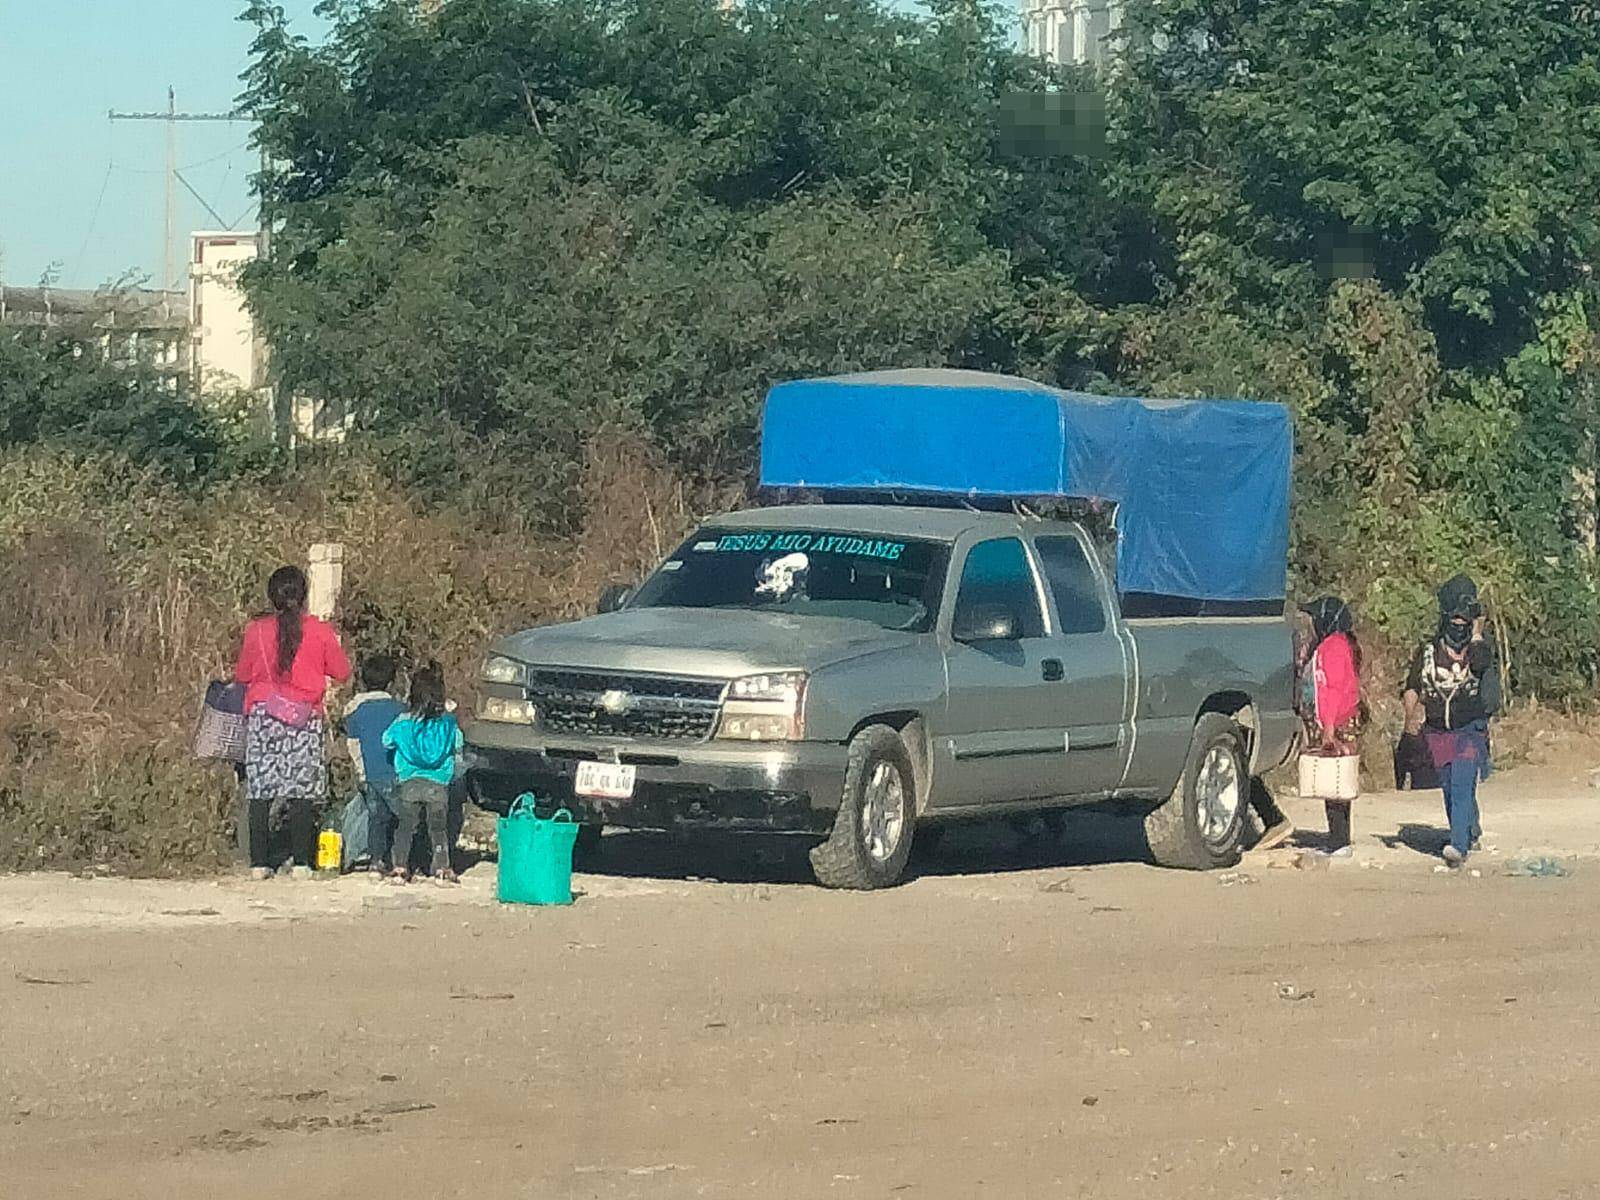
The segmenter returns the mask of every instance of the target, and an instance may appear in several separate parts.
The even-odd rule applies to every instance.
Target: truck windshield
[[[949,548],[942,543],[822,529],[739,529],[701,528],[639,589],[628,608],[678,607],[766,611],[864,621],[892,631],[925,632],[933,626],[946,569]]]

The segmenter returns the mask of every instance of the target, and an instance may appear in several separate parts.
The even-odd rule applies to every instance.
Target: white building
[[[241,270],[258,257],[260,246],[259,233],[232,231],[197,231],[191,235],[190,290],[190,362],[197,393],[214,395],[236,389],[252,393],[267,412],[271,402],[265,342],[258,335],[239,278]],[[349,423],[340,407],[298,395],[288,399],[287,429],[279,431],[298,442],[343,441]]]
[[[1108,38],[1121,24],[1121,0],[1020,0],[1027,52],[1057,65],[1074,66],[1099,66],[1105,61],[1109,52]]]
[[[226,389],[260,390],[266,383],[263,349],[239,282],[239,271],[258,256],[259,235],[232,231],[201,231],[191,234],[192,250],[189,277],[190,299],[191,356],[196,386],[201,393]]]

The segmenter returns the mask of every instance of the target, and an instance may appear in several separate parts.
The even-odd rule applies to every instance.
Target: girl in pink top
[[[1353,613],[1341,599],[1329,595],[1302,607],[1311,620],[1311,634],[1302,664],[1299,709],[1305,727],[1307,753],[1344,756],[1357,754],[1359,733],[1363,715],[1360,681],[1362,651],[1353,631]],[[1350,802],[1327,800],[1325,804],[1329,828],[1329,850],[1334,854],[1350,853]]]
[[[351,666],[331,626],[306,612],[308,586],[304,572],[288,565],[272,573],[266,590],[273,612],[250,622],[245,631],[235,671],[235,680],[246,685],[247,734],[245,764],[252,874],[265,879],[282,858],[271,850],[272,835],[288,828],[288,861],[297,875],[309,874],[315,851],[314,801],[325,793],[325,731],[323,707],[328,680],[342,683],[350,679]]]

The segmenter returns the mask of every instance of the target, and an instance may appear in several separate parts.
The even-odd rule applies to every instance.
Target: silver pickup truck
[[[826,504],[758,508],[709,520],[639,587],[593,618],[520,632],[498,641],[484,666],[477,713],[467,727],[469,788],[480,805],[499,810],[524,791],[574,809],[595,835],[600,826],[788,831],[817,837],[811,858],[819,882],[841,888],[882,888],[900,879],[915,841],[950,821],[1116,800],[1141,808],[1152,856],[1165,865],[1203,870],[1237,860],[1253,778],[1283,763],[1293,747],[1291,627],[1282,615],[1123,618],[1105,557],[1080,523],[956,508]]]

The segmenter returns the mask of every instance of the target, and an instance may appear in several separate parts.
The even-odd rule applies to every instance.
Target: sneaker
[[[313,876],[313,871],[309,866],[301,865],[295,865],[291,871],[291,877],[296,880],[310,880]]]
[[[1277,822],[1266,830],[1252,849],[1259,851],[1270,850],[1283,844],[1295,833],[1295,826],[1286,818]]]
[[[274,872],[271,868],[263,866],[258,866],[250,868],[250,878],[255,881],[265,881],[274,878]]]
[[[1459,867],[1466,861],[1466,856],[1453,845],[1446,845],[1443,850],[1442,856],[1446,864],[1453,868]]]
[[[1327,852],[1330,858],[1343,859],[1348,859],[1353,857],[1353,849],[1349,844]]]

